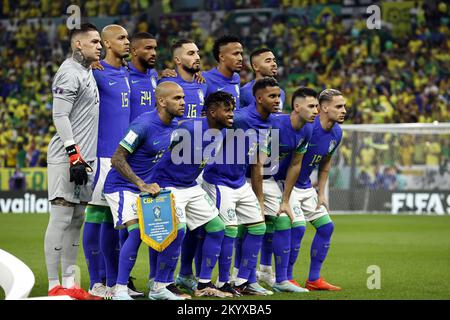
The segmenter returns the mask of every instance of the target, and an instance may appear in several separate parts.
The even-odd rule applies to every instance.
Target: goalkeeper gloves
[[[65,148],[69,156],[70,168],[70,182],[74,182],[76,186],[77,185],[83,185],[87,183],[88,179],[87,172],[93,172],[92,168],[82,159],[79,146],[75,144]]]

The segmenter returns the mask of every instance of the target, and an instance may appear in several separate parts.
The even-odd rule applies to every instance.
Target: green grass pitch
[[[330,250],[321,274],[329,281],[344,288],[341,292],[314,292],[298,294],[276,293],[270,297],[247,297],[239,299],[252,299],[313,300],[322,299],[331,300],[362,299],[366,300],[379,299],[450,299],[450,216],[337,215],[333,217],[335,227]],[[37,280],[30,296],[42,296],[47,294],[47,285],[43,241],[49,215],[15,214],[1,214],[0,219],[0,247],[22,259],[33,271]],[[295,271],[295,278],[299,283],[304,284],[309,269],[309,251],[315,228],[309,225],[306,232]],[[146,247],[142,245],[132,275],[138,279],[134,282],[140,290],[145,290],[148,271],[148,255]],[[374,265],[380,267],[380,289],[368,289],[367,282],[372,273],[368,273],[368,267]],[[83,287],[88,287],[89,279],[83,253],[80,249],[78,261],[81,271],[81,282]],[[4,293],[0,288],[0,299],[4,299]]]

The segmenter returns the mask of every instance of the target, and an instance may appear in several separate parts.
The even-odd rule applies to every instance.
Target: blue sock
[[[118,273],[117,284],[123,285],[127,285],[131,271],[135,264],[138,250],[141,243],[140,235],[140,231],[138,227],[128,232],[128,236],[120,252]]]
[[[272,256],[274,252],[274,245],[273,241],[274,235],[271,231],[271,233],[266,232],[263,238],[261,249],[260,264],[266,266],[271,266],[272,264]]]
[[[119,230],[119,236],[120,246],[122,247],[124,244],[128,236],[128,230],[125,228]]]
[[[99,268],[99,275],[101,279],[101,282],[105,284],[106,282],[106,277],[105,260],[103,255],[100,250]]]
[[[180,253],[181,249],[182,242],[184,238],[185,231],[184,227],[178,230],[177,238],[166,248],[161,252],[158,253],[157,261],[157,265],[155,279],[156,282],[167,283],[173,282],[173,271],[176,267]],[[169,277],[172,275],[172,278]]]
[[[255,283],[257,282],[256,267],[252,269],[249,276],[248,281],[249,284]]]
[[[287,229],[283,230],[275,230],[273,236],[273,249],[275,257],[275,268],[276,282],[280,283],[283,281],[288,280],[287,273],[288,266],[290,257],[290,253],[291,239],[290,240],[291,233],[291,229]]]
[[[302,239],[305,233],[306,227],[306,226],[301,225],[303,226],[292,227],[291,232],[291,246],[290,253],[289,262],[287,270],[287,274],[288,280],[293,280],[293,272],[294,266],[298,256],[300,250],[301,244]]]
[[[261,247],[262,241],[264,234],[258,235],[247,233],[243,241],[242,246],[242,255],[241,262],[239,267],[238,278],[246,279],[249,280],[252,269],[256,269],[258,254]]]
[[[85,257],[90,279],[90,288],[92,288],[95,283],[101,283],[102,279],[100,273],[100,264],[103,257],[101,254],[99,241],[100,239],[100,232],[101,224],[97,223],[85,222],[84,226],[82,242]]]
[[[116,282],[118,273],[119,255],[120,252],[119,235],[118,231],[114,229],[114,223],[103,222],[101,226],[100,239],[100,247],[105,260],[106,280],[106,285],[109,287],[115,286]]]
[[[199,279],[211,279],[213,270],[218,258],[220,254],[222,242],[224,237],[224,231],[210,232],[206,232],[202,250],[202,260],[203,258]]]
[[[149,279],[154,279],[156,275],[156,267],[157,263],[158,251],[154,250],[153,248],[149,247],[149,264],[150,268],[149,273]]]
[[[206,232],[203,226],[196,228],[197,233],[196,234],[197,240],[197,244],[195,254],[195,260],[194,258],[195,263],[195,267],[196,277],[198,278],[200,275],[201,268],[202,262],[202,257],[203,245],[205,238],[205,234]]]
[[[230,270],[232,259],[233,251],[233,247],[235,239],[234,237],[230,237],[225,235],[222,242],[221,250],[219,258],[219,281],[222,282],[229,282],[229,278]]]
[[[245,237],[245,235],[242,235],[240,238],[239,236],[235,239],[234,250],[234,267],[238,269],[239,269],[240,262],[242,255],[242,247],[243,237]]]
[[[331,237],[334,229],[334,223],[330,222],[316,229],[316,233],[312,243],[310,252],[311,258],[311,262],[308,280],[313,281],[319,279],[322,265],[327,255],[329,249]]]
[[[196,229],[192,231],[187,230],[182,244],[180,262],[181,260],[180,271],[180,275],[184,276],[188,276],[193,274],[192,265],[196,251],[197,245],[197,241],[198,239],[196,234],[198,230]]]

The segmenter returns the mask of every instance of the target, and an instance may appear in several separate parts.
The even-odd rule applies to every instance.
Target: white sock
[[[71,288],[75,286],[75,276],[63,276],[62,279],[62,286],[65,288]]]
[[[202,283],[208,283],[212,281],[209,279],[199,279],[199,282]]]
[[[260,270],[261,272],[272,273],[272,266],[260,265]]]
[[[225,282],[220,282],[219,280],[216,284],[217,289],[218,288],[222,288],[224,286]]]
[[[235,282],[235,285],[238,286],[242,285],[243,284],[248,281],[247,279],[239,278],[237,278]]]
[[[238,271],[239,273],[239,268],[233,267],[232,277],[233,275],[233,277],[237,277]]]
[[[55,287],[60,285],[60,283],[59,279],[57,280],[50,280],[49,278],[49,288],[48,292],[49,291]]]

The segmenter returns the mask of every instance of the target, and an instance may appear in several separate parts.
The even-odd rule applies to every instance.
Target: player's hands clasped
[[[79,146],[74,144],[66,148],[66,150],[69,156],[69,160],[70,166],[69,170],[70,176],[70,182],[74,182],[76,186],[77,185],[83,185],[88,183],[88,177],[87,173],[94,170],[85,162],[81,156]]]

